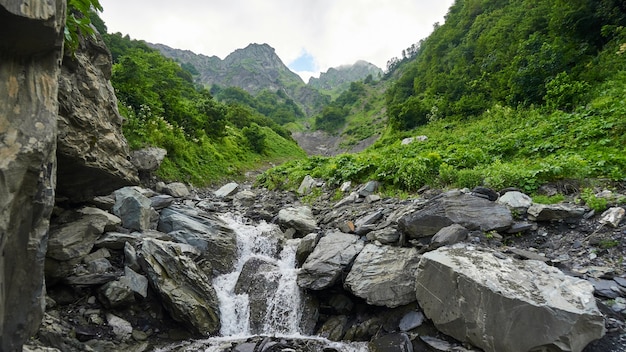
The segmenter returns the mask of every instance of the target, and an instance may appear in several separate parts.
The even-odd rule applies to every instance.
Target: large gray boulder
[[[130,154],[128,144],[122,133],[123,119],[117,108],[117,99],[110,81],[112,64],[111,54],[98,34],[81,39],[80,48],[74,53],[66,52],[63,60],[62,71],[59,80],[58,144],[57,149],[58,164],[57,173],[57,197],[66,198],[76,202],[81,202],[99,195],[105,195],[124,186],[139,183],[137,171],[130,161]]]
[[[355,295],[365,299],[368,304],[392,308],[410,303],[415,301],[415,273],[420,257],[416,248],[406,248],[368,244],[359,254],[354,261],[353,265],[344,282],[344,287]]]
[[[545,221],[578,220],[582,218],[586,210],[585,208],[572,204],[565,203],[555,204],[539,204],[535,203],[530,206],[527,211],[529,219],[535,221]]]
[[[167,150],[161,148],[153,147],[149,147],[136,150],[131,152],[131,161],[134,166],[141,172],[149,172],[156,171],[160,166],[162,162],[167,154]]]
[[[244,265],[237,281],[235,288],[235,294],[248,294],[250,314],[249,320],[250,334],[261,334],[265,323],[269,301],[268,296],[275,292],[278,287],[280,278],[280,269],[277,264],[267,259],[256,257],[251,257]]]
[[[219,309],[219,302],[215,291],[211,283],[211,279],[197,266],[192,257],[200,254],[195,248],[189,245],[150,239],[144,239],[139,255],[142,268],[147,275],[152,287],[157,291],[165,308],[173,319],[184,324],[196,333],[204,335],[212,335],[218,333],[220,328]]]
[[[297,281],[300,287],[316,290],[321,290],[334,285],[341,276],[342,271],[348,266],[361,251],[364,247],[364,242],[360,240],[358,236],[339,232],[330,232],[321,238],[312,253],[308,256],[299,273]]]
[[[54,202],[56,158],[55,154],[56,146],[58,105],[57,101],[58,85],[65,19],[65,1],[49,0],[0,0],[0,66],[0,122],[0,217],[0,351],[20,351],[23,343],[35,332],[41,321],[44,311],[44,261],[49,221]]]
[[[76,220],[68,223],[55,226],[51,228],[46,256],[55,260],[64,261],[82,257],[90,253],[96,241],[104,232],[105,226],[109,223],[109,219],[106,215],[100,214],[83,214]]]
[[[314,217],[311,210],[308,206],[301,206],[297,207],[291,207],[279,210],[277,219],[280,226],[284,230],[292,228],[297,232],[293,237],[299,238],[303,237],[310,233],[318,231],[319,229],[317,222]]]
[[[417,272],[416,297],[425,314],[440,331],[461,341],[468,342],[488,352],[518,352],[551,350],[580,352],[590,342],[603,336],[605,332],[604,320],[596,305],[592,285],[584,280],[568,276],[540,261],[530,260],[525,261],[497,256],[492,251],[484,250],[479,251],[469,246],[458,245],[453,247],[443,247],[423,255]]]
[[[210,262],[212,267],[217,273],[224,274],[232,271],[237,257],[237,241],[235,232],[223,221],[213,214],[203,212],[193,208],[175,206],[171,206],[162,210],[158,226],[158,230],[171,236],[175,241],[188,244],[194,246],[208,262]]]
[[[449,191],[441,196],[433,199],[427,203],[420,209],[402,216],[398,221],[399,229],[407,234],[411,238],[419,238],[433,235],[443,228],[456,223],[470,230],[478,229],[483,231],[500,230],[510,227],[513,222],[510,210],[504,205],[479,197],[457,191]]]
[[[121,218],[123,227],[132,230],[142,231],[150,229],[151,219],[153,211],[150,200],[133,187],[124,187],[114,192],[116,201],[113,207],[113,213]]]

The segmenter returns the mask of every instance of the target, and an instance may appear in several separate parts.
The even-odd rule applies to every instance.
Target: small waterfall
[[[301,321],[300,294],[300,289],[297,283],[297,269],[295,269],[295,262],[296,250],[300,240],[288,240],[280,254],[278,262],[281,277],[280,277],[277,289],[269,299],[264,326],[264,333],[272,335],[282,334],[288,335],[301,333],[299,323]]]
[[[236,233],[239,256],[233,272],[216,277],[213,281],[213,285],[217,293],[220,302],[221,326],[220,332],[222,336],[250,336],[249,318],[250,320],[249,298],[247,294],[235,294],[235,286],[245,263],[252,257],[257,256],[274,261],[279,243],[278,238],[270,236],[276,229],[274,225],[263,222],[253,225],[246,224],[241,217],[229,213],[220,216]]]
[[[277,282],[277,288],[272,292],[263,292],[268,301],[261,335],[281,337],[311,342],[318,345],[330,347],[343,352],[367,352],[367,343],[350,343],[332,342],[322,338],[313,336],[303,336],[299,327],[302,316],[301,307],[301,290],[297,283],[296,252],[300,239],[293,239],[281,242],[280,233],[276,225],[266,223],[248,224],[243,217],[228,213],[219,216],[236,232],[239,256],[233,272],[216,277],[212,282],[220,302],[221,337],[179,343],[157,351],[191,351],[220,352],[228,349],[235,342],[244,342],[253,337],[250,325],[251,308],[248,294],[235,293],[237,282],[246,262],[253,258],[258,258],[275,266],[277,270],[261,273],[268,276],[266,281]],[[324,347],[319,347],[320,352]]]

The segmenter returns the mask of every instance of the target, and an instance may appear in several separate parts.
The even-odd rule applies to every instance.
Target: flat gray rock
[[[424,254],[419,266],[416,283],[416,294],[419,305],[440,331],[461,341],[468,342],[488,352],[528,352],[558,346],[561,350],[579,352],[593,340],[601,338],[605,332],[604,318],[597,308],[592,285],[587,281],[565,275],[557,269],[538,261],[496,257],[492,251],[479,251],[469,246],[444,247]]]

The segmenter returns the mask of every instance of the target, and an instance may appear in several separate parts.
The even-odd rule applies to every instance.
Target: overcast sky
[[[444,23],[444,15],[455,0],[219,0],[99,0],[104,9],[101,15],[110,32],[120,32],[134,39],[141,39],[210,56],[215,55],[223,59],[230,53],[251,43],[266,43],[273,47],[282,61],[294,71],[300,74],[306,82],[311,75],[317,76],[329,68],[365,60],[385,70],[388,59],[401,56],[401,51],[432,33],[434,22]]]

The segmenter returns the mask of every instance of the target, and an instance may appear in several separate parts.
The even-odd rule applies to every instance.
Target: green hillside
[[[498,189],[515,186],[531,193],[544,183],[555,182],[582,185],[590,178],[623,181],[626,176],[625,134],[626,128],[624,95],[626,90],[626,6],[622,1],[503,1],[457,0],[447,13],[445,25],[437,25],[432,35],[415,47],[409,60],[398,61],[401,74],[388,73],[390,86],[385,95],[388,123],[383,137],[364,153],[327,158],[318,157],[291,162],[265,173],[258,181],[267,186],[296,186],[307,173],[337,185],[344,181],[378,180],[391,192],[413,192],[425,185],[449,187],[469,187],[484,185]],[[401,138],[424,135],[428,140],[402,145]]]
[[[252,107],[236,103],[223,103],[216,100],[207,89],[194,84],[193,73],[189,68],[165,57],[142,41],[133,40],[118,33],[108,35],[103,22],[93,19],[112,53],[114,60],[111,81],[118,96],[120,113],[127,119],[122,129],[131,149],[152,146],[164,148],[168,153],[158,173],[161,178],[168,180],[180,180],[200,186],[242,176],[246,170],[258,168],[262,164],[304,157],[304,153],[291,138],[290,133],[272,119]]]

